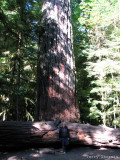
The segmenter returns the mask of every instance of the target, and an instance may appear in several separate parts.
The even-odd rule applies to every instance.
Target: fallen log
[[[54,144],[60,144],[59,135],[59,128],[61,124],[60,121],[55,121],[35,122],[11,122],[3,121],[5,122],[0,122],[0,147],[13,146],[21,146],[28,145],[26,146],[33,145],[38,145],[42,148],[43,144],[54,146]],[[94,126],[89,124],[85,124],[75,123],[66,122],[66,124],[70,132],[70,144],[87,145],[91,146],[95,146],[102,147],[100,146],[109,147],[115,147],[120,148],[120,129],[108,128],[110,127],[102,126]]]

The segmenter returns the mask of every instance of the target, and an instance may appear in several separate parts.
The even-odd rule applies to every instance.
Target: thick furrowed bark
[[[42,10],[44,14],[43,16],[42,23],[45,27],[44,32],[41,37],[38,68],[39,68],[38,73],[39,80],[38,89],[37,112],[39,112],[39,114],[37,114],[37,120],[54,120],[57,118],[59,118],[64,121],[69,121],[74,122],[79,121],[80,114],[79,113],[78,107],[75,99],[76,99],[75,90],[75,72],[74,74],[75,68],[74,62],[73,47],[73,41],[72,33],[71,10],[71,4],[70,0],[45,0],[43,5]]]
[[[46,121],[44,122],[0,122],[0,147],[13,146],[22,146],[29,145],[27,146],[37,145],[41,147],[44,145],[42,144],[53,146],[60,143],[59,136],[59,125],[57,126],[54,121]],[[70,132],[70,144],[86,145],[93,146],[116,147],[120,148],[120,129],[115,129],[102,126],[94,126],[87,124],[74,123],[66,122],[68,128]]]

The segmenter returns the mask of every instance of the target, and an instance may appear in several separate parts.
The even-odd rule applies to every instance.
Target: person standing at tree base
[[[63,153],[66,154],[66,148],[69,144],[70,134],[69,136],[69,131],[65,123],[64,124],[63,122],[62,127],[60,127],[59,131],[59,135],[60,141],[61,139]]]

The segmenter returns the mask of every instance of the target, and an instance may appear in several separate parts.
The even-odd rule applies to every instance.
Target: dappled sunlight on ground
[[[64,155],[61,151],[61,149],[55,149],[55,154],[44,154],[42,153],[42,149],[31,149],[19,151],[13,152],[13,151],[8,153],[6,152],[0,154],[0,160],[120,160],[120,154],[119,149],[102,148],[96,149],[98,148],[81,147],[77,148],[73,148],[68,150],[67,154]]]

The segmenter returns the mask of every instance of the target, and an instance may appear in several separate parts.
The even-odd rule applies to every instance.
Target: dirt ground
[[[61,151],[61,149],[54,149],[55,153],[50,153],[52,154],[44,153],[44,154],[41,152],[45,150],[40,148],[36,149],[33,148],[29,149],[16,151],[6,152],[0,152],[0,160],[120,160],[120,149],[102,148],[97,149],[88,147],[80,147],[78,148],[73,148],[69,149],[67,153],[65,154],[64,155]]]

